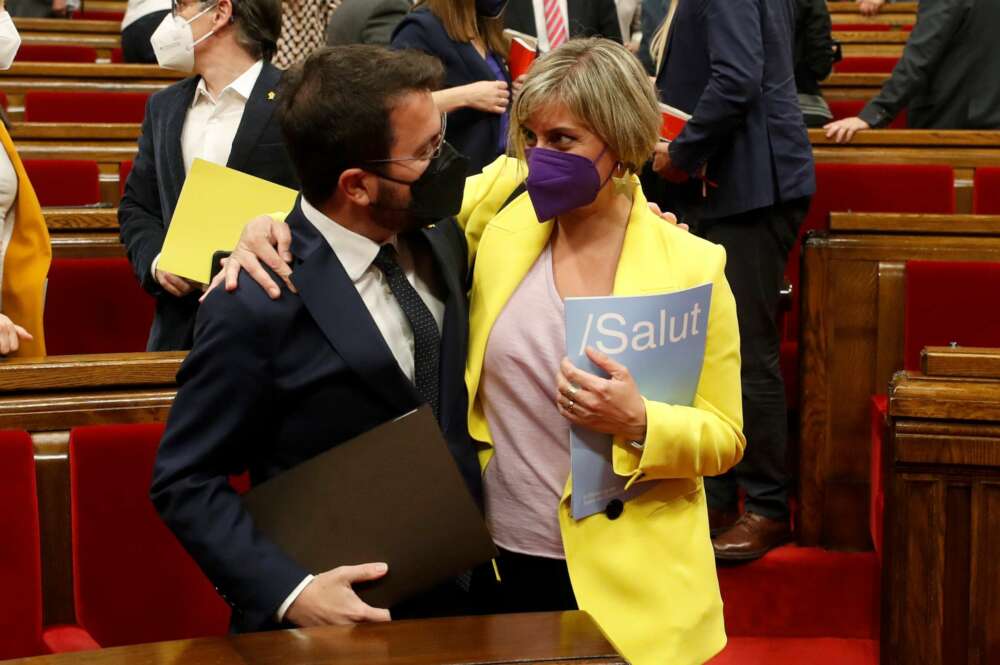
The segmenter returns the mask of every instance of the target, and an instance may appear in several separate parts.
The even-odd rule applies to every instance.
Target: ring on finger
[[[567,401],[566,410],[572,412],[575,406],[575,401],[571,399]]]
[[[568,390],[568,394],[571,399],[575,398],[576,395],[580,388],[576,384],[570,383]]]

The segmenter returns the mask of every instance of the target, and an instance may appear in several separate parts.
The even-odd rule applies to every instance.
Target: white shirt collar
[[[259,60],[223,89],[219,96],[219,100],[223,98],[227,92],[231,91],[239,96],[245,103],[249,98],[263,67],[263,60]],[[204,78],[200,76],[192,104],[193,107],[204,97],[213,103],[217,103],[218,100],[213,99],[207,88]]]
[[[370,239],[348,229],[327,216],[301,197],[301,207],[303,214],[309,222],[313,224],[328,243],[343,266],[352,283],[356,283],[372,264],[378,253],[381,246]],[[386,243],[396,246],[398,236],[394,236]]]

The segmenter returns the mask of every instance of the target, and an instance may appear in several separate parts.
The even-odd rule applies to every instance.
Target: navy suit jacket
[[[815,191],[812,150],[796,94],[793,63],[794,0],[689,0],[679,2],[668,36],[668,43],[657,79],[660,100],[693,115],[682,132],[669,148],[673,165],[694,175],[707,162],[707,178],[718,187],[709,187],[701,216],[706,219],[721,218],[810,195]]]
[[[568,30],[570,37],[602,37],[621,42],[623,41],[614,0],[567,0]],[[534,36],[537,32],[534,8],[532,0],[509,0],[505,12],[505,25],[509,28]]]
[[[451,40],[439,18],[425,8],[419,8],[405,16],[393,33],[391,47],[398,49],[415,49],[437,57],[441,60],[445,68],[445,89],[481,81],[497,81],[492,69],[470,43]],[[469,175],[477,174],[500,155],[501,115],[462,107],[448,114],[446,140],[469,159]],[[508,83],[510,83],[506,65],[506,54],[494,54],[498,59]]]
[[[399,367],[355,287],[329,245],[296,205],[287,220],[292,232],[293,280],[299,292],[293,295],[282,283],[282,296],[275,301],[243,273],[237,291],[213,290],[198,313],[194,346],[178,374],[179,387],[154,466],[151,497],[164,520],[233,609],[232,628],[240,632],[276,628],[272,615],[308,572],[258,532],[226,477],[248,471],[255,485],[318,454],[419,406],[422,401]],[[464,377],[468,330],[468,313],[465,290],[467,254],[463,231],[450,219],[413,234],[413,243],[434,255],[447,294],[442,336],[440,379],[440,423],[449,448],[474,497],[481,502],[480,473],[474,446],[467,432],[467,395]]]
[[[153,260],[161,251],[166,233],[186,177],[181,142],[181,136],[187,112],[194,97],[199,76],[182,80],[151,96],[147,104],[136,155],[118,211],[121,238],[137,278],[144,289],[157,298],[156,311],[147,346],[148,351],[182,350],[191,348],[195,316],[198,308],[199,292],[179,299],[162,289],[151,270]],[[298,190],[298,183],[274,112],[281,71],[269,63],[265,63],[248,100],[226,166]]]

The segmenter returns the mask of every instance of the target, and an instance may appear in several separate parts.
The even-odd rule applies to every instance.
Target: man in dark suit
[[[274,114],[281,71],[270,64],[280,29],[280,0],[219,0],[215,5],[194,0],[176,5],[177,16],[189,21],[194,38],[193,61],[157,53],[163,64],[192,71],[196,74],[152,95],[147,105],[138,150],[118,211],[121,238],[139,282],[157,300],[156,312],[147,346],[150,351],[190,349],[198,300],[197,287],[182,278],[157,269],[157,260],[187,173],[195,158],[203,158],[291,188],[298,185]]]
[[[997,28],[1000,24],[1000,4],[994,0],[919,0],[916,23],[899,61],[878,95],[863,108],[858,117],[842,119],[826,125],[826,136],[842,143],[850,141],[857,131],[887,126],[902,109],[908,107],[908,125],[916,129],[1000,129],[1000,53],[995,44]]]
[[[811,149],[797,99],[793,72],[794,0],[694,0],[676,2],[667,19],[670,23],[660,48],[661,56],[657,82],[662,101],[693,116],[675,141],[658,145],[654,168],[668,179],[704,178],[696,181],[699,233],[727,249],[726,275],[735,295],[741,338],[744,431],[748,442],[743,461],[723,477],[706,479],[712,526],[720,534],[713,540],[717,558],[733,560],[755,559],[790,537],[787,497],[788,481],[785,455],[787,426],[784,387],[778,363],[780,341],[776,323],[777,300],[787,258],[816,187]],[[746,490],[745,513],[736,520],[738,486]],[[661,205],[672,206],[672,201],[661,199]]]
[[[505,23],[507,27],[529,35],[538,36],[542,50],[548,50],[553,41],[561,43],[562,37],[558,37],[560,20],[565,21],[566,37],[605,37],[619,42],[623,42],[614,0],[509,0],[505,10]],[[558,13],[558,20],[548,22],[548,31],[545,15],[546,5],[554,1],[553,11]],[[546,34],[553,31],[553,35]]]
[[[245,274],[234,292],[213,289],[199,312],[193,348],[178,375],[179,389],[156,460],[151,495],[163,518],[233,608],[232,627],[245,632],[292,624],[302,626],[389,620],[388,611],[365,605],[353,592],[351,583],[378,578],[387,571],[382,563],[361,562],[312,576],[258,532],[226,477],[247,470],[255,484],[427,402],[433,405],[449,448],[473,496],[481,501],[480,472],[466,426],[467,402],[464,374],[468,327],[465,287],[467,256],[464,233],[450,216],[458,212],[464,185],[464,160],[443,142],[441,118],[431,95],[444,76],[439,62],[428,55],[357,45],[319,50],[287,73],[281,106],[282,126],[303,192],[289,216],[294,292],[286,285],[274,300]],[[408,613],[461,611],[462,595],[453,584],[409,604]]]
[[[355,44],[371,44],[387,46],[390,42],[392,32],[412,6],[410,0],[344,0],[331,17],[325,32],[327,46]]]

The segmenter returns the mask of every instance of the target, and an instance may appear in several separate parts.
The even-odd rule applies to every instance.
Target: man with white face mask
[[[40,206],[5,125],[0,123],[0,245],[0,350],[0,355],[39,356],[45,355],[42,325],[45,281],[51,257],[49,238]],[[0,70],[9,69],[20,45],[21,40],[10,16],[0,0]]]
[[[156,314],[147,347],[149,351],[182,350],[191,346],[199,295],[197,285],[157,268],[157,260],[187,173],[197,157],[296,189],[298,185],[274,113],[281,72],[270,63],[280,31],[281,11],[279,0],[174,0],[173,8],[150,38],[160,66],[196,74],[153,95],[148,102],[136,158],[118,211],[122,240],[141,286],[157,298]]]

